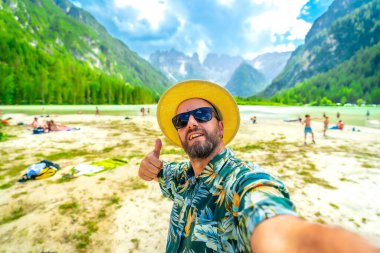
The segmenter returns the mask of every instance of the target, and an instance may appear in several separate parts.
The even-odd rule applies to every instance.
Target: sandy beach
[[[54,132],[34,135],[28,126],[17,125],[18,122],[32,123],[33,116],[14,114],[10,125],[1,130],[11,137],[0,144],[0,252],[164,252],[172,202],[162,197],[157,183],[141,181],[137,176],[140,160],[149,152],[153,150],[155,138],[163,139],[162,160],[182,161],[186,159],[185,153],[168,142],[162,134],[154,116],[137,116],[126,119],[120,116],[68,115],[52,117],[55,121],[80,130]],[[303,126],[298,122],[285,122],[279,119],[258,120],[256,125],[247,120],[242,122],[237,136],[229,146],[233,148],[238,157],[251,162],[257,163],[284,181],[301,217],[314,222],[342,227],[359,234],[380,248],[380,202],[378,198],[380,191],[380,129],[359,127],[360,132],[352,131],[352,126],[347,125],[343,131],[329,130],[325,139],[322,132],[323,122],[311,122],[317,140],[315,146],[308,137],[308,145],[303,145]],[[45,158],[58,164],[62,167],[52,178],[17,183],[30,164],[37,163]],[[128,162],[124,165],[90,176],[72,176],[71,169],[80,164],[89,164],[108,159],[118,159]]]

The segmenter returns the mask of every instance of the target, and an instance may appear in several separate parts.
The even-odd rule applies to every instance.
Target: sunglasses
[[[219,120],[219,117],[217,113],[213,108],[207,107],[202,107],[191,111],[178,114],[172,118],[172,122],[174,126],[177,130],[186,127],[188,123],[190,115],[192,115],[197,122],[202,123],[210,121],[212,118],[212,112],[216,113],[215,114],[216,119]]]

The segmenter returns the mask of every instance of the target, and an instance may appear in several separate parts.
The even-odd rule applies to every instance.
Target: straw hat
[[[238,131],[240,120],[240,114],[236,102],[229,92],[221,86],[211,82],[200,80],[188,80],[176,84],[169,88],[161,97],[158,103],[157,110],[157,118],[160,127],[165,136],[178,146],[182,146],[176,129],[175,128],[172,123],[172,118],[176,115],[176,111],[180,103],[191,98],[200,98],[208,101],[214,106],[224,123],[224,130],[223,143],[226,144],[230,142]]]

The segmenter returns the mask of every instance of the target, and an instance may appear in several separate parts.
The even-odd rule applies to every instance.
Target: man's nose
[[[196,126],[198,126],[198,122],[197,121],[193,116],[194,115],[190,115],[189,118],[187,125],[187,128],[191,129],[192,128]]]

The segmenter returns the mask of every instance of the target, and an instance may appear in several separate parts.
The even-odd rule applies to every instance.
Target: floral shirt
[[[281,214],[296,215],[294,206],[289,199],[289,194],[283,183],[266,172],[256,165],[243,162],[236,157],[231,149],[225,149],[210,161],[199,176],[195,177],[194,172],[189,161],[178,163],[165,163],[159,175],[159,183],[164,195],[173,200],[173,205],[171,216],[166,248],[167,252],[250,252],[250,238],[255,226],[265,219]]]

